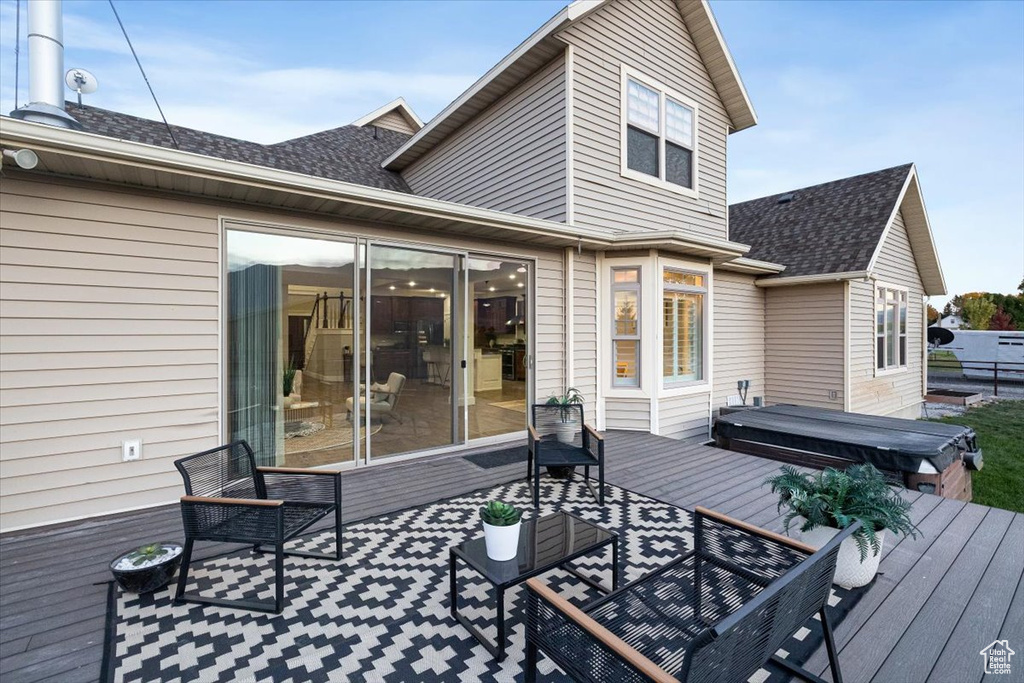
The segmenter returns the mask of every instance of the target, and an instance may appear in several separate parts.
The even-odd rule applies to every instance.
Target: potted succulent
[[[297,369],[290,362],[283,372],[283,383],[282,387],[283,391],[283,407],[287,409],[291,406],[292,402],[291,394],[293,390],[295,377]]]
[[[802,473],[790,466],[782,466],[782,473],[765,480],[780,497],[777,509],[788,508],[784,520],[787,534],[792,523],[798,523],[802,541],[814,547],[821,547],[842,529],[860,520],[863,527],[840,546],[834,583],[846,588],[860,587],[871,582],[877,572],[886,530],[915,538],[918,530],[909,517],[910,502],[902,498],[877,469],[869,464],[852,466],[843,471],[829,468],[815,474]]]
[[[136,593],[147,593],[160,589],[168,583],[177,571],[182,559],[182,545],[165,541],[140,546],[120,555],[110,563],[110,568],[118,584],[126,591]]]
[[[502,561],[514,559],[517,555],[521,524],[522,512],[512,505],[498,501],[492,501],[480,508],[480,515],[483,523],[486,549],[488,557],[493,560]]]

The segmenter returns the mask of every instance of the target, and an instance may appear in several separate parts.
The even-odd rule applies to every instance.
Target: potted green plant
[[[293,390],[295,377],[297,369],[290,362],[283,372],[283,383],[282,387],[283,391],[283,402],[284,408],[289,408],[292,402],[292,400],[290,396]]]
[[[480,514],[483,524],[487,554],[490,559],[498,561],[504,561],[513,559],[517,556],[521,522],[522,512],[512,505],[499,501],[492,501],[480,508]]]
[[[848,589],[869,584],[877,572],[886,530],[916,538],[918,530],[909,517],[911,503],[901,497],[898,492],[874,466],[867,464],[851,466],[844,471],[828,468],[815,474],[803,473],[788,465],[782,467],[782,473],[765,480],[779,496],[778,510],[787,509],[784,519],[787,534],[792,524],[798,523],[802,541],[814,547],[821,547],[837,533],[857,521],[862,522],[862,528],[842,543],[833,582]]]
[[[168,583],[177,571],[182,559],[182,545],[165,541],[143,545],[121,554],[110,563],[110,568],[118,584],[126,591],[136,593],[147,593],[160,589]]]
[[[579,412],[575,407],[584,403],[583,395],[575,387],[568,387],[563,395],[549,397],[546,402],[547,405],[560,406],[560,423],[556,425],[556,439],[562,443],[572,443],[576,434],[581,428],[579,417]]]

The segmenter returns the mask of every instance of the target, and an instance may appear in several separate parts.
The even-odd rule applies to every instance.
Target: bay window
[[[908,291],[880,286],[876,290],[876,369],[881,370],[901,368],[907,366],[907,333]]]
[[[663,379],[666,385],[704,380],[704,324],[707,287],[705,274],[665,269],[663,275]]]
[[[640,296],[641,286],[640,269],[636,267],[612,268],[611,296],[612,302],[612,386],[639,387],[640,343]]]

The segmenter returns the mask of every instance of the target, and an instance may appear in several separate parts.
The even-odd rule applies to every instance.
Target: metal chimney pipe
[[[61,127],[81,129],[80,123],[64,111],[64,56],[62,14],[62,0],[28,0],[28,50],[29,72],[29,104],[10,113],[12,117]]]

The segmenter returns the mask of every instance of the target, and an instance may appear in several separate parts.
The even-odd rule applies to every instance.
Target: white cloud
[[[456,62],[452,70],[400,71],[325,66],[314,64],[292,68],[274,68],[274,55],[252,55],[247,44],[194,33],[182,35],[152,24],[127,27],[149,79],[170,122],[180,125],[257,142],[271,143],[347,124],[401,95],[426,119],[466,89],[478,76],[460,71]],[[66,67],[85,67],[95,74],[101,86],[97,93],[86,97],[84,103],[154,119],[160,116],[112,15],[108,26],[74,11],[74,5],[65,4]],[[5,112],[14,108],[14,66],[6,58],[0,68],[0,106]],[[14,2],[0,3],[3,49],[14,44]],[[20,103],[27,102],[27,70],[23,35]]]

